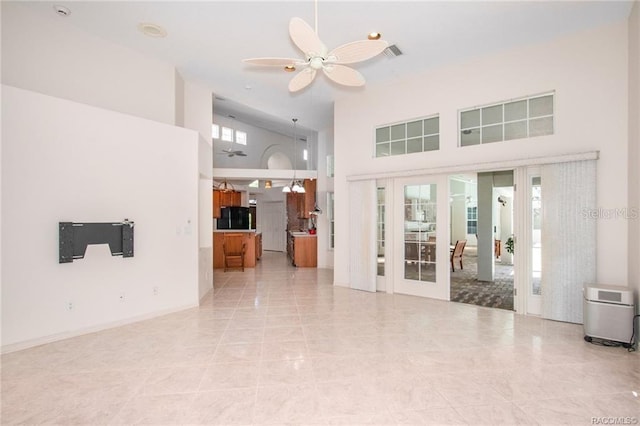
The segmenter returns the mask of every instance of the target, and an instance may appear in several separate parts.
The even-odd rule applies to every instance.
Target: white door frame
[[[448,175],[425,175],[421,176],[395,179],[393,183],[394,201],[393,209],[392,244],[396,255],[393,261],[393,292],[450,301],[449,268],[450,261],[449,242],[449,182]],[[436,282],[423,282],[404,279],[404,186],[409,185],[419,185],[421,184],[436,184],[436,199],[437,203],[436,214]]]

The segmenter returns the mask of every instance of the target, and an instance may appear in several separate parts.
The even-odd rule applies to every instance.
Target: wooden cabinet
[[[306,236],[297,236],[289,234],[288,247],[288,251],[293,265],[299,267],[317,267],[317,238],[314,236],[304,235]]]
[[[221,207],[236,206],[241,206],[241,192],[237,191],[220,191],[221,193],[220,203]]]
[[[287,193],[287,212],[290,225],[289,229],[299,229],[299,224],[293,219],[308,219],[310,216],[310,212],[314,210],[316,200],[315,196],[316,188],[316,181],[307,179],[303,184],[305,189],[305,193]]]
[[[219,218],[221,217],[221,213],[220,209],[221,205],[220,206],[221,195],[221,191],[215,190],[213,190],[213,218]]]
[[[304,183],[305,193],[299,194],[298,203],[298,217],[301,218],[308,219],[310,216],[310,212],[314,210],[315,205],[316,201],[315,197],[316,189],[316,180],[305,179]]]
[[[221,213],[220,212],[220,207],[237,206],[241,206],[241,191],[223,191],[213,189],[213,218],[220,218]]]
[[[262,256],[262,234],[260,233],[256,233],[255,240],[255,246],[256,246],[255,250],[256,260],[259,260]]]

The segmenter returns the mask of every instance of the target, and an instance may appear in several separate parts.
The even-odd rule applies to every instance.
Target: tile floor
[[[592,418],[640,418],[640,374],[640,355],[618,348],[596,346],[583,342],[581,326],[521,316],[508,311],[399,295],[371,294],[332,286],[332,271],[291,268],[282,255],[267,252],[257,269],[215,274],[216,290],[204,298],[201,307],[97,333],[90,334],[2,356],[2,424],[240,424],[377,425],[432,424],[592,424]]]

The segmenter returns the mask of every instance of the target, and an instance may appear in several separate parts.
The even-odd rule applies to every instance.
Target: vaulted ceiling
[[[35,1],[18,3],[49,19],[64,19],[71,25],[175,65],[183,76],[209,87],[216,96],[215,109],[223,114],[232,113],[239,119],[277,123],[289,129],[291,117],[298,117],[301,128],[320,130],[331,126],[334,100],[344,96],[355,96],[367,88],[450,63],[464,61],[480,55],[547,40],[628,17],[632,1],[332,1],[319,0],[317,4],[318,35],[329,49],[351,41],[364,39],[371,30],[381,32],[384,40],[397,46],[404,54],[394,57],[383,55],[353,66],[364,75],[368,85],[363,88],[348,88],[339,86],[322,76],[300,93],[289,93],[287,86],[293,75],[279,68],[267,69],[244,64],[241,59],[259,57],[303,57],[289,37],[288,24],[291,17],[300,17],[314,27],[314,1],[63,1],[57,2]],[[153,38],[142,34],[137,27],[141,22],[160,25],[168,34],[163,38]],[[56,15],[53,10],[55,4],[67,6],[72,13],[64,18]]]

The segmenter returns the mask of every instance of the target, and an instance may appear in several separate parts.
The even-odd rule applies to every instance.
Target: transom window
[[[382,157],[394,155],[400,155],[428,151],[439,150],[439,116],[425,118],[376,128],[375,141],[375,157]]]
[[[460,111],[459,120],[459,146],[466,146],[554,134],[554,93],[540,95]]]
[[[217,124],[212,124],[212,138],[215,139],[219,139],[220,137],[220,126]]]
[[[233,129],[226,127],[223,126],[222,129],[222,140],[232,142],[233,140]]]
[[[236,130],[235,133],[236,137],[235,138],[235,142],[238,144],[243,145],[247,145],[247,133],[243,131]]]

